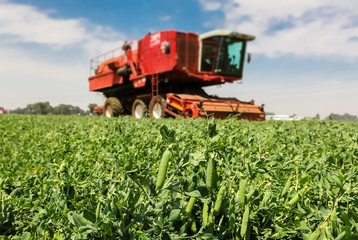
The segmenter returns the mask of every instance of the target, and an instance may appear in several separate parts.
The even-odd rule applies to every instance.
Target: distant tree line
[[[346,113],[342,115],[332,113],[324,120],[328,120],[343,121],[358,121],[358,117],[354,115],[349,115],[351,114]]]
[[[92,114],[94,109],[98,105],[92,103],[88,105],[88,110],[82,110],[80,107],[67,104],[61,104],[55,107],[52,107],[49,102],[38,102],[33,104],[29,104],[24,108],[18,108],[14,110],[7,111],[8,113],[19,114],[25,114],[46,115],[50,114],[57,115],[88,115]],[[357,116],[346,113],[342,115],[333,113],[332,112],[329,116],[323,119],[327,121],[331,120],[336,121],[358,121],[358,117]],[[317,113],[313,119],[320,120],[320,115]],[[275,113],[271,112],[266,112],[266,115],[275,115]],[[6,112],[4,108],[0,106],[0,110],[2,110]],[[296,116],[295,114],[290,117]]]
[[[88,115],[92,113],[94,108],[98,105],[94,104],[89,104],[88,107],[89,109],[85,111],[80,108],[80,107],[67,104],[61,104],[57,106],[53,107],[51,106],[49,102],[38,102],[33,104],[29,104],[24,108],[17,108],[14,110],[9,111],[10,113],[17,114],[24,114],[45,115],[51,114],[56,115]]]

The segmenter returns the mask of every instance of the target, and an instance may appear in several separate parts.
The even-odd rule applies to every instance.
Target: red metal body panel
[[[123,77],[118,77],[115,70],[126,65],[130,66],[132,73],[129,80],[136,80],[156,74],[170,73],[167,77],[169,81],[176,82],[191,83],[198,84],[202,86],[221,84],[225,82],[232,82],[240,79],[231,77],[213,76],[208,73],[198,73],[199,35],[189,32],[187,33],[171,30],[169,31],[164,31],[146,35],[142,39],[138,41],[138,50],[130,50],[121,56],[112,58],[101,63],[96,70],[94,76],[89,77],[90,87],[90,91],[99,91],[123,83]],[[170,52],[165,54],[165,47],[166,42],[170,45]],[[135,88],[145,86],[132,83]]]
[[[95,91],[97,90],[106,88],[111,87],[116,84],[120,84],[121,82],[121,77],[120,77],[113,72],[109,72],[102,74],[92,77],[89,78],[89,81],[90,91]]]
[[[176,31],[165,31],[163,32],[159,32],[147,35],[141,39],[138,43],[138,61],[140,62],[143,73],[148,74],[154,74],[160,72],[164,72],[172,70],[176,64]],[[164,54],[162,47],[163,42],[167,42],[170,44],[171,50],[169,54]]]

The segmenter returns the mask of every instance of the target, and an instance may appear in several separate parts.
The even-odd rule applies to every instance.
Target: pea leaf
[[[192,197],[196,197],[197,198],[201,197],[201,193],[197,190],[196,190],[189,192],[185,192],[185,195]]]
[[[167,219],[171,222],[172,222],[178,219],[179,215],[180,215],[180,211],[182,210],[178,209],[174,209],[170,212],[169,219]]]

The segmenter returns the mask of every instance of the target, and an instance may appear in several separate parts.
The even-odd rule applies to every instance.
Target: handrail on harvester
[[[117,57],[123,54],[123,50],[122,47],[119,47],[107,52],[106,52],[91,59],[90,60],[90,76],[94,75],[95,74],[94,70],[95,71],[101,63],[111,58]],[[114,54],[118,51],[120,51],[120,53],[116,55]],[[110,55],[110,57],[107,56]]]

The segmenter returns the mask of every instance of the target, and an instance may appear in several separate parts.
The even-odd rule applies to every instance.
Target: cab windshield
[[[220,36],[221,37],[213,37],[209,39],[206,39],[203,41],[202,54],[201,71],[212,72],[216,75],[229,76],[241,78],[242,76],[242,71],[245,53],[246,43],[245,41],[239,39]]]

